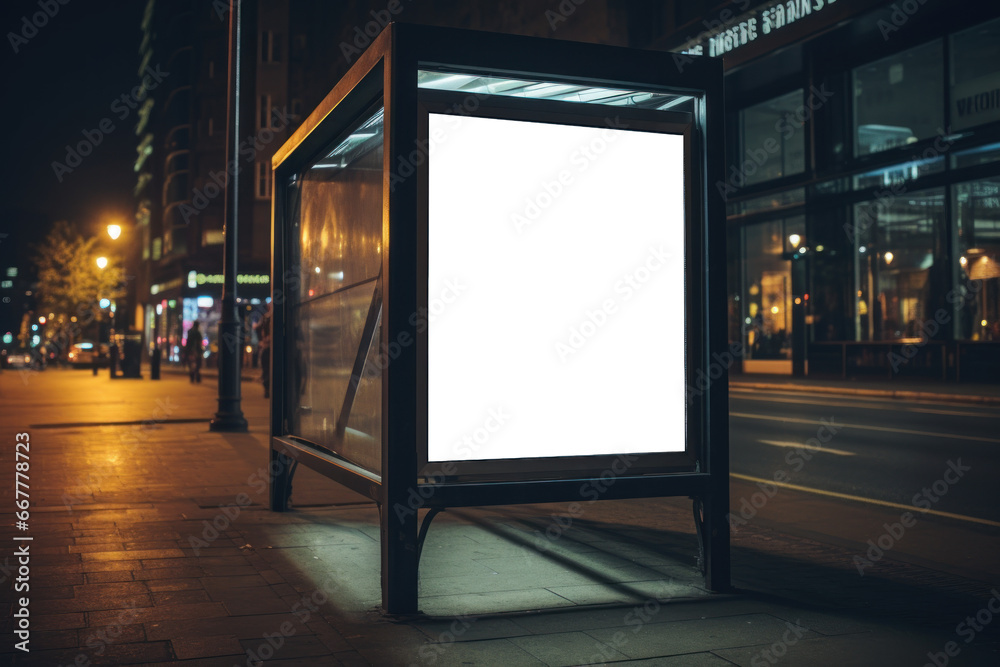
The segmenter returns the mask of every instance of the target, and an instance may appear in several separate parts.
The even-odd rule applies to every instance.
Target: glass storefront
[[[1000,341],[1000,177],[955,185],[953,193],[957,230],[958,276],[953,298],[959,305],[958,330],[957,335],[962,339],[977,341]]]
[[[877,202],[864,202],[855,205],[856,230],[854,254],[856,300],[855,305],[855,331],[857,341],[902,340],[919,340],[922,335],[921,324],[936,314],[930,304],[930,292],[935,259],[936,242],[944,216],[944,190],[936,189],[904,195],[889,205],[880,206]]]
[[[760,183],[785,176],[801,173],[805,167],[805,138],[802,129],[810,111],[803,103],[803,91],[798,89],[781,96],[743,110],[740,114],[740,149],[738,160],[731,160],[737,164],[738,178],[732,179],[738,187]]]
[[[935,136],[944,125],[943,88],[943,44],[940,39],[929,43],[856,68],[852,75],[855,125],[855,156],[863,156],[902,146]]]
[[[792,262],[799,249],[805,250],[805,216],[794,216],[747,226],[743,232],[743,308],[745,363],[751,370],[788,373],[791,369],[793,324],[792,319],[793,289]]]

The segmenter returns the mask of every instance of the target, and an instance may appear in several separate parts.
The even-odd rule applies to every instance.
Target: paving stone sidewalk
[[[702,587],[689,504],[685,499],[598,502],[567,526],[565,505],[538,505],[447,511],[434,520],[421,562],[421,617],[388,619],[379,613],[378,527],[376,506],[304,468],[296,474],[295,511],[283,515],[267,512],[265,406],[256,386],[245,385],[250,434],[211,434],[198,416],[212,413],[212,386],[190,386],[180,378],[122,388],[122,382],[94,384],[79,375],[36,377],[22,385],[0,375],[4,442],[23,430],[31,437],[30,655],[14,649],[11,587],[16,571],[12,547],[1,550],[5,642],[0,648],[0,663],[43,665],[134,664],[267,665],[563,665],[621,663],[649,665],[924,665],[929,652],[947,657],[950,665],[1000,665],[1000,623],[988,624],[968,644],[955,634],[957,624],[986,607],[996,584],[887,560],[875,575],[858,577],[850,550],[783,534],[753,523],[734,534],[734,594],[713,595]],[[0,452],[3,513],[0,544],[14,545],[13,446]],[[69,383],[71,400],[47,400],[53,383]],[[958,641],[958,657],[944,655],[947,641]]]

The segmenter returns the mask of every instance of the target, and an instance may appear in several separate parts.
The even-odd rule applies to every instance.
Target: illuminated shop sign
[[[762,36],[767,36],[785,28],[808,16],[819,13],[836,3],[836,0],[786,0],[739,16],[727,9],[722,12],[716,20],[703,22],[708,29],[706,33],[686,42],[681,52],[693,55],[721,56],[755,41]],[[722,27],[722,30],[708,37],[707,32],[713,32]]]
[[[237,274],[237,281],[239,284],[258,285],[267,285],[271,282],[268,274]],[[196,285],[213,284],[221,284],[225,281],[223,274],[208,274],[198,273],[195,277],[195,281]]]

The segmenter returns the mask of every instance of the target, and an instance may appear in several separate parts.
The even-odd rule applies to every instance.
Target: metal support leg
[[[273,471],[270,482],[270,509],[278,513],[290,510],[293,477],[298,464],[296,460],[271,448],[271,471]]]
[[[430,509],[424,517],[419,530],[417,538],[417,565],[419,569],[419,564],[425,539],[431,522],[436,515],[444,509],[435,507]]]

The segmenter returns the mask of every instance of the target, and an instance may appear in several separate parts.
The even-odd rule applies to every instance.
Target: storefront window
[[[944,125],[943,82],[943,47],[941,39],[856,68],[853,72],[855,139],[855,156],[862,156],[887,150],[935,136]]]
[[[804,215],[789,218],[749,226],[744,229],[744,279],[743,310],[746,353],[746,359],[752,362],[782,362],[787,368],[778,363],[753,369],[749,364],[745,370],[759,370],[771,372],[790,372],[792,321],[791,312],[793,295],[792,286],[791,255],[806,244]]]
[[[933,268],[935,264],[935,240],[944,216],[944,189],[934,189],[902,195],[889,203],[865,202],[855,205],[854,215],[855,295],[855,323],[857,340],[919,340],[924,336],[922,324],[936,313],[930,311],[929,302]]]
[[[740,187],[803,172],[805,167],[805,143],[803,125],[812,111],[803,104],[803,93],[801,88],[779,97],[740,111],[740,148],[737,159],[730,173],[730,183]]]
[[[950,83],[951,87],[951,130],[960,130],[990,122],[1000,121],[1000,18],[955,34],[950,37],[951,61]]]
[[[958,236],[957,251],[959,255],[958,283],[954,289],[954,299],[959,307],[958,335],[960,339],[1000,341],[1000,177],[953,186]]]

